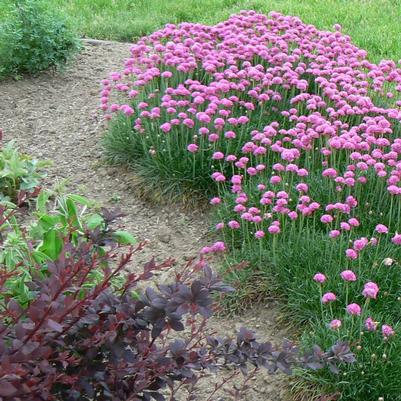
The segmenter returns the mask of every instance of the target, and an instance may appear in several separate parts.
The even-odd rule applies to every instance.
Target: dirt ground
[[[174,207],[147,204],[136,196],[129,173],[120,168],[111,167],[103,164],[100,140],[105,128],[96,110],[99,103],[100,81],[113,71],[121,68],[123,58],[128,57],[129,44],[113,43],[109,44],[87,44],[73,65],[63,73],[44,73],[37,77],[23,79],[19,81],[10,80],[0,83],[0,126],[4,131],[5,140],[15,139],[22,150],[36,158],[54,161],[46,180],[49,185],[66,180],[68,189],[84,195],[107,207],[120,207],[126,214],[122,226],[142,240],[147,238],[150,242],[140,259],[145,260],[154,255],[160,260],[172,257],[181,262],[194,255],[206,244],[209,226],[207,217],[204,212],[193,211],[189,213]],[[257,330],[261,338],[280,343],[285,335],[283,330],[276,328],[277,307],[271,302],[233,319],[215,318],[210,324],[223,335],[231,334],[242,325]],[[280,375],[270,376],[263,374],[251,383],[251,388],[242,399],[249,401],[278,401],[286,399],[287,379]],[[205,378],[200,386],[199,401],[207,400],[216,378]],[[209,401],[230,400],[230,396],[220,396]]]

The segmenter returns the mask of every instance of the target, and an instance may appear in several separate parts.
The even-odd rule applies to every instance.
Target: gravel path
[[[132,186],[132,175],[123,169],[106,166],[101,159],[102,155],[100,140],[104,127],[96,111],[99,100],[99,82],[112,71],[121,67],[122,60],[128,56],[129,45],[118,43],[103,43],[99,44],[87,44],[75,63],[63,74],[45,73],[37,77],[15,81],[0,82],[0,126],[4,131],[5,140],[15,139],[22,150],[37,158],[54,161],[46,181],[51,185],[66,180],[68,189],[84,195],[107,207],[119,207],[127,214],[121,225],[141,239],[148,239],[150,242],[141,258],[147,259],[155,254],[161,260],[171,256],[180,262],[195,254],[207,242],[208,220],[204,213],[197,212],[187,213],[175,207],[161,207],[147,204],[136,196]],[[246,316],[233,319],[215,319],[211,324],[223,334],[231,333],[242,325],[256,329],[264,338],[280,342],[285,334],[274,327],[278,308],[270,303],[249,312]],[[261,375],[253,383],[244,400],[279,401],[285,399],[286,381],[280,376]],[[212,388],[213,378],[204,380],[200,388],[199,401],[207,400],[207,390]]]

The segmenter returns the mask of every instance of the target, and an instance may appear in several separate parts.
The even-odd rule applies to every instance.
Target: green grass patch
[[[289,15],[299,16],[307,23],[315,25],[318,29],[331,29],[334,23],[342,24],[344,33],[351,36],[353,40],[359,47],[368,50],[371,60],[377,61],[383,58],[400,59],[401,55],[401,25],[401,0],[236,0],[189,0],[185,1],[165,0],[46,0],[50,6],[56,8],[71,18],[82,36],[123,41],[132,41],[157,29],[168,23],[193,22],[214,24],[243,9],[252,9],[259,12],[267,13],[273,10]],[[0,20],[7,17],[7,0],[0,5]]]

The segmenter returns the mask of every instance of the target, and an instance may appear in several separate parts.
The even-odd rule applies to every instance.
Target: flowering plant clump
[[[248,259],[254,271],[273,274],[291,309],[300,322],[307,322],[317,329],[312,331],[322,344],[340,334],[359,347],[361,366],[345,371],[353,380],[339,383],[331,377],[303,376],[319,383],[327,393],[340,394],[343,400],[376,399],[380,397],[397,399],[401,382],[385,369],[371,368],[370,350],[378,346],[396,371],[401,364],[395,355],[401,351],[397,333],[401,279],[398,269],[401,258],[401,159],[401,141],[399,137],[401,117],[401,70],[393,60],[384,60],[377,64],[371,63],[365,51],[356,47],[336,24],[333,32],[322,31],[295,18],[272,12],[269,17],[248,10],[214,26],[191,24],[170,25],[141,39],[133,46],[121,72],[113,72],[103,83],[100,107],[111,122],[105,141],[107,155],[114,161],[132,163],[150,186],[164,184],[164,190],[195,190],[207,195],[216,211],[216,228],[222,239],[202,249],[202,253],[227,252],[232,261]],[[381,321],[382,337],[372,331],[360,338],[367,312],[374,321]],[[385,351],[389,346],[394,350],[393,356]]]

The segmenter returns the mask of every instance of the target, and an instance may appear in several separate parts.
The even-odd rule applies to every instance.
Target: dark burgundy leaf
[[[10,397],[17,393],[17,389],[14,385],[7,381],[3,380],[1,380],[0,383],[0,396],[5,397]]]

